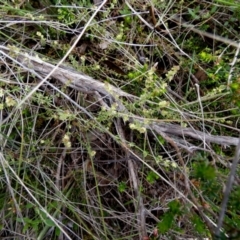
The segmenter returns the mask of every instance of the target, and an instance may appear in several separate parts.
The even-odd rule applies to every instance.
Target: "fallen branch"
[[[60,66],[57,71],[53,72],[51,77],[59,81],[65,85],[77,90],[85,93],[92,94],[99,93],[101,97],[111,99],[110,103],[117,102],[119,107],[118,109],[120,116],[121,113],[128,114],[131,122],[138,122],[144,125],[146,129],[154,131],[156,133],[161,134],[162,132],[173,136],[180,136],[184,138],[189,137],[202,141],[205,139],[205,141],[225,146],[230,146],[232,145],[237,146],[238,142],[238,138],[226,136],[216,136],[199,131],[189,128],[185,128],[180,126],[176,124],[160,123],[153,122],[150,124],[145,124],[143,119],[138,116],[131,114],[127,110],[120,101],[118,97],[126,97],[133,100],[138,98],[131,94],[129,94],[118,88],[110,84],[106,84],[94,79],[91,77],[68,67]],[[5,57],[7,54],[11,60],[14,58],[16,63],[17,63],[26,70],[34,74],[34,72],[38,74],[43,77],[47,75],[47,74],[56,66],[40,59],[39,57],[31,56],[27,53],[22,52],[18,49],[13,54],[12,49],[7,47],[0,45],[0,52],[4,53]],[[193,146],[189,147],[190,144],[187,141],[185,147],[191,152],[199,148]],[[183,141],[180,143],[176,142],[177,145],[183,147]],[[16,57],[10,57],[12,53],[12,55]]]
[[[175,135],[185,137],[187,136],[198,140],[203,140],[204,138],[206,142],[214,143],[217,144],[225,146],[230,146],[232,145],[237,146],[238,142],[238,138],[226,136],[211,135],[211,134],[204,133],[200,131],[189,128],[185,128],[175,124],[162,124],[154,123],[150,125],[152,126],[151,127],[154,131],[158,133],[163,132],[171,135]]]
[[[73,88],[82,92],[89,93],[96,91],[100,93],[107,96],[111,92],[112,94],[117,96],[134,97],[134,96],[125,92],[120,89],[115,87],[112,85],[103,83],[94,79],[91,77],[80,72],[75,71],[75,70],[65,66],[60,66],[56,71],[52,73],[51,77],[61,82],[65,85]],[[56,66],[54,65],[42,60],[37,56],[32,56],[27,53],[21,52],[21,49],[12,48],[16,49],[16,53],[12,54],[12,49],[4,46],[0,45],[0,49],[4,52],[10,55],[10,56],[16,54],[15,59],[26,68],[24,69],[33,70],[43,77],[44,77]]]

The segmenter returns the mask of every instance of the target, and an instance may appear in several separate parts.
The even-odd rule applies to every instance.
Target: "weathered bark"
[[[119,113],[124,112],[125,114],[128,113],[130,117],[129,120],[132,122],[136,121],[141,123],[146,129],[151,130],[157,133],[161,133],[162,132],[174,136],[180,136],[184,138],[189,137],[197,140],[204,141],[211,143],[214,143],[225,146],[229,146],[232,145],[237,146],[238,142],[238,138],[227,136],[217,136],[202,132],[194,129],[181,127],[180,125],[175,124],[161,123],[153,122],[149,124],[144,124],[143,118],[132,114],[128,112],[121,102],[120,97],[124,97],[129,98],[132,100],[137,99],[137,97],[131,94],[127,93],[120,89],[110,84],[106,84],[99,81],[87,75],[65,66],[61,66],[50,76],[59,81],[65,85],[75,89],[82,92],[94,94],[96,92],[105,97],[111,98],[113,101],[118,103],[118,109]],[[30,72],[34,74],[34,72],[38,74],[43,77],[47,75],[55,66],[54,65],[42,60],[38,57],[30,56],[28,53],[20,52],[20,50],[16,50],[16,54],[12,52],[13,50],[7,47],[0,45],[0,50],[6,54],[13,55],[12,60],[14,58],[19,65]],[[191,152],[199,148],[193,146],[189,147],[190,143],[186,142],[185,148]],[[183,146],[183,140],[180,145],[176,142],[179,146]]]

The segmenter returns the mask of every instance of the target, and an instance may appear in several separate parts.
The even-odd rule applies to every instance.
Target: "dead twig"
[[[229,198],[232,188],[233,183],[237,168],[238,163],[240,159],[240,137],[236,149],[236,151],[232,166],[231,167],[231,171],[229,175],[225,190],[224,195],[224,197],[221,206],[221,210],[220,210],[218,222],[215,234],[216,234],[216,237],[219,237],[225,214],[226,209]]]
[[[139,239],[141,240],[147,237],[146,222],[145,210],[143,202],[143,197],[142,199],[141,193],[139,189],[139,185],[138,183],[136,166],[133,161],[131,157],[131,153],[129,152],[127,147],[125,147],[126,141],[123,129],[122,128],[120,123],[120,119],[116,119],[118,120],[115,120],[115,126],[118,133],[118,135],[121,139],[122,146],[125,151],[126,157],[128,160],[128,164],[129,174],[134,191],[136,201],[135,199],[134,203],[135,205],[135,209],[137,212],[137,219],[139,226],[139,234],[140,232]]]

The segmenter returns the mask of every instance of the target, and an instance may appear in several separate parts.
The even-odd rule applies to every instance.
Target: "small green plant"
[[[200,60],[204,62],[205,63],[207,63],[215,61],[215,60],[218,58],[211,53],[211,49],[205,48],[207,49],[205,49],[199,53],[199,56]]]
[[[177,217],[181,215],[182,211],[182,208],[179,201],[175,200],[173,201],[172,201],[168,204],[169,210],[165,212],[161,219],[161,222],[158,223],[158,229],[160,233],[164,234],[170,230],[173,226],[174,222]]]
[[[189,8],[188,7],[188,12],[193,20],[197,20],[200,19],[199,10],[200,12],[200,5],[199,5],[193,9]]]
[[[232,91],[232,95],[233,103],[236,104],[237,107],[240,108],[240,77],[236,80],[232,82],[234,83],[231,83],[230,87]]]
[[[155,172],[151,171],[149,172],[148,173],[146,178],[149,183],[152,184],[157,180],[159,179],[159,177]]]
[[[208,230],[206,227],[205,223],[202,220],[197,214],[194,214],[190,217],[193,224],[194,228],[198,234],[202,235],[200,236],[205,236],[209,235]]]
[[[73,8],[59,8],[58,11],[58,20],[62,22],[67,24],[71,24],[76,20],[76,16],[73,11]]]
[[[196,179],[207,180],[213,180],[216,176],[216,172],[213,166],[206,162],[201,162],[203,161],[195,163],[193,169],[194,167],[194,172],[193,174]]]
[[[118,185],[118,190],[120,193],[124,192],[127,188],[127,184],[124,182],[120,182]]]
[[[125,25],[130,26],[133,21],[133,16],[131,16],[132,14],[131,10],[125,5],[124,5],[123,9],[119,11],[124,17],[124,21]]]

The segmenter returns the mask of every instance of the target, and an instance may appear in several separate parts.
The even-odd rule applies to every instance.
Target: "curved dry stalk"
[[[225,214],[225,213],[232,188],[233,183],[237,168],[238,163],[240,158],[240,137],[238,140],[238,145],[237,145],[235,154],[232,166],[231,167],[231,171],[229,175],[224,194],[224,197],[221,206],[221,210],[220,210],[218,222],[216,230],[216,237],[219,237]]]
[[[130,177],[133,187],[136,200],[135,202],[134,200],[135,209],[137,213],[137,217],[139,232],[139,240],[143,239],[147,236],[146,223],[146,219],[145,208],[143,202],[143,198],[142,198],[139,186],[137,175],[136,166],[131,158],[131,155],[127,148],[125,147],[126,141],[125,135],[118,118],[115,122],[115,126],[119,136],[121,139],[122,145],[125,151],[126,157],[128,160],[129,177]]]

